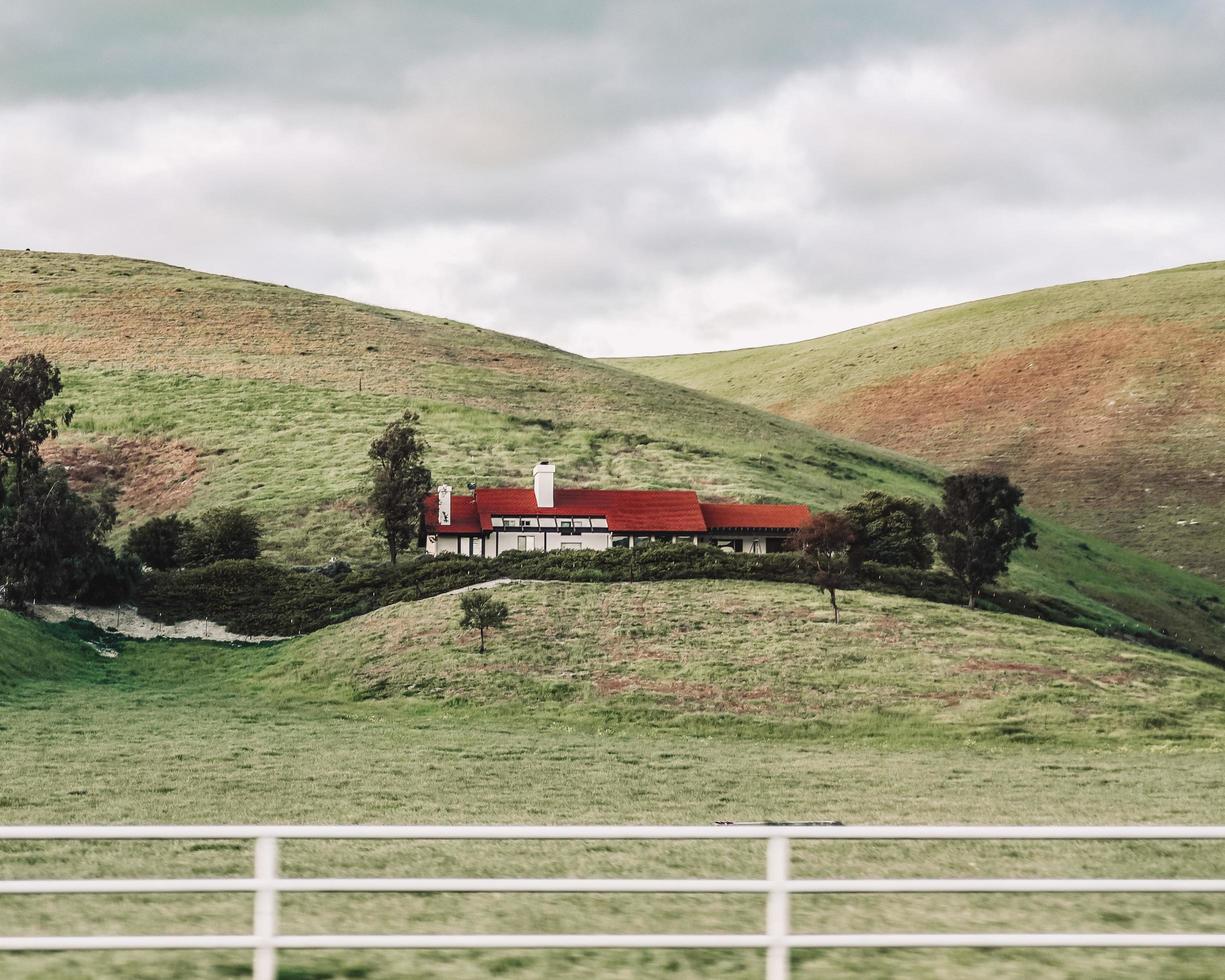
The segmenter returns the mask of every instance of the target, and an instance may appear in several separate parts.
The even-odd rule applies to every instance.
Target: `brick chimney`
[[[534,483],[534,489],[537,506],[541,508],[554,508],[554,479],[555,467],[546,460],[537,464],[533,469]]]
[[[437,491],[438,505],[438,525],[445,526],[452,524],[452,487],[444,484],[439,486]]]

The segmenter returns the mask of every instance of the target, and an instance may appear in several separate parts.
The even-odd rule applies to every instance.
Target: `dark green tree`
[[[260,556],[263,532],[259,521],[240,507],[208,509],[186,528],[182,538],[180,556],[184,565],[203,566],[226,560],[256,559]]]
[[[460,625],[462,629],[478,629],[480,634],[480,642],[479,653],[484,654],[486,646],[486,630],[505,627],[510,611],[506,603],[493,597],[488,589],[475,589],[462,594],[460,602],[462,614]]]
[[[132,555],[151,568],[162,571],[178,568],[183,565],[184,546],[186,539],[195,531],[192,522],[181,519],[177,514],[162,517],[155,517],[133,528],[129,533],[124,546],[124,552]]]
[[[59,412],[49,411],[48,404],[64,390],[59,370],[42,353],[18,355],[0,367],[0,459],[14,467],[16,492],[20,496],[24,490],[27,476],[41,466],[40,445],[57,436],[61,425],[70,426],[75,410],[70,406]]]
[[[943,482],[942,506],[928,509],[928,522],[935,535],[938,554],[965,591],[969,608],[974,609],[984,586],[995,582],[1007,569],[1013,552],[1020,546],[1037,548],[1037,537],[1031,521],[1017,512],[1024,495],[1006,476],[983,473],[967,473],[948,476]]]
[[[371,529],[374,535],[386,544],[391,562],[396,563],[398,555],[417,539],[422,525],[424,499],[431,489],[432,476],[424,461],[428,446],[420,431],[420,417],[410,409],[390,424],[370,445],[369,456],[373,463],[369,504],[373,517]]]
[[[860,501],[847,507],[844,512],[850,521],[855,535],[853,548],[857,562],[870,561],[883,565],[921,569],[929,569],[934,561],[930,530],[927,524],[924,505],[916,499],[893,496],[880,491],[868,491]]]
[[[840,621],[840,612],[837,602],[837,592],[852,585],[857,567],[857,558],[854,551],[855,535],[851,522],[844,514],[833,512],[820,512],[812,515],[809,523],[797,530],[788,541],[790,549],[800,552],[809,566],[814,584],[828,593],[836,625]]]
[[[80,600],[102,576],[116,580],[116,557],[104,540],[116,521],[115,492],[108,487],[90,499],[71,490],[66,472],[61,466],[40,467],[25,474],[23,487],[18,491],[15,478],[5,480],[0,496],[0,591],[5,605],[21,609],[27,602],[54,599]]]

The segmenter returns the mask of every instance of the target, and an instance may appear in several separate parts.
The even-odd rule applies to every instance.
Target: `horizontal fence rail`
[[[207,949],[252,950],[254,980],[274,980],[281,949],[458,949],[693,948],[766,950],[766,980],[787,980],[791,950],[799,948],[1225,947],[1225,933],[905,933],[803,934],[791,930],[790,898],[797,894],[1064,893],[1225,893],[1225,879],[991,878],[812,879],[792,878],[790,846],[792,840],[912,841],[1117,841],[1134,840],[1197,841],[1225,839],[1224,826],[917,826],[755,825],[692,826],[30,826],[0,827],[0,841],[193,840],[252,840],[255,848],[252,878],[0,880],[0,895],[183,893],[251,893],[254,899],[252,932],[237,935],[77,936],[0,937],[0,951],[202,950]],[[765,896],[764,930],[758,934],[696,934],[290,935],[278,927],[279,894],[305,892],[500,893],[565,893],[760,894]],[[278,854],[281,840],[668,840],[761,840],[767,844],[763,879],[651,878],[477,878],[409,877],[290,878],[280,876]]]

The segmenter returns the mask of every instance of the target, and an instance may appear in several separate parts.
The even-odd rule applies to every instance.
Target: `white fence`
[[[791,840],[1099,840],[1225,840],[1225,827],[1157,826],[1124,827],[1000,826],[843,826],[729,825],[706,827],[615,826],[0,826],[0,840],[254,840],[254,872],[251,878],[32,880],[0,880],[0,895],[245,892],[254,894],[253,930],[245,935],[76,936],[0,937],[0,951],[252,949],[254,980],[274,980],[280,949],[372,949],[757,948],[766,950],[766,980],[787,980],[792,948],[1006,947],[1225,947],[1225,933],[932,933],[798,934],[791,931],[790,895],[804,893],[1120,893],[1225,892],[1225,879],[797,879],[791,877]],[[279,894],[285,892],[757,893],[765,896],[764,931],[743,934],[337,935],[285,935],[278,928]],[[764,840],[766,845],[765,876],[759,879],[285,878],[278,872],[278,842],[293,839],[340,840]]]

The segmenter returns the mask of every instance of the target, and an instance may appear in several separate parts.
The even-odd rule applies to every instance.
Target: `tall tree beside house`
[[[24,492],[27,476],[41,466],[40,447],[44,442],[57,436],[61,425],[66,427],[71,424],[75,410],[71,405],[61,411],[50,411],[47,405],[63,391],[60,370],[41,353],[29,353],[16,356],[0,367],[0,456],[5,466],[12,465],[15,475],[15,489],[19,495]]]
[[[386,544],[391,562],[396,563],[399,554],[416,540],[423,520],[423,502],[432,485],[432,477],[424,459],[429,447],[420,432],[420,417],[409,409],[401,418],[394,421],[372,442],[369,452],[373,465],[369,503],[373,516],[372,533]]]
[[[969,608],[974,609],[983,587],[996,581],[1007,569],[1013,552],[1020,546],[1037,548],[1037,537],[1031,521],[1017,512],[1024,493],[1005,476],[983,473],[954,474],[944,479],[942,505],[928,509],[928,521],[935,535],[938,554],[965,591]]]
[[[845,514],[833,512],[821,512],[813,515],[808,523],[793,534],[789,542],[790,548],[801,553],[810,568],[814,584],[829,594],[835,624],[840,622],[840,612],[837,600],[838,591],[850,587],[859,561],[854,549],[855,537],[854,527]]]
[[[463,629],[479,629],[480,639],[479,653],[484,654],[486,647],[486,630],[505,627],[510,612],[507,604],[497,599],[486,589],[475,589],[463,594],[460,602],[462,614],[460,624]]]
[[[898,497],[879,491],[869,491],[858,502],[847,507],[844,512],[850,521],[855,535],[854,548],[857,562],[869,561],[888,566],[929,569],[935,561],[931,544],[931,532],[927,523],[924,504],[913,498]]]

